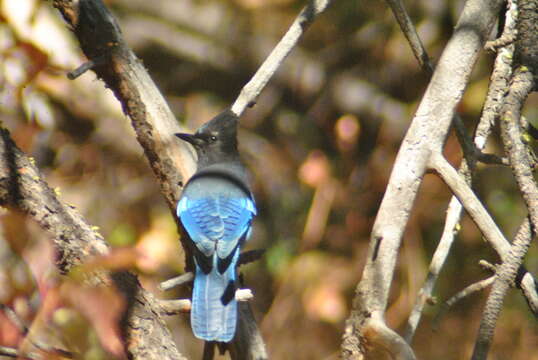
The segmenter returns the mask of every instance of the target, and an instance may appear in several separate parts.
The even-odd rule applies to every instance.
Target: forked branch
[[[357,287],[351,315],[347,321],[342,346],[342,355],[344,359],[352,359],[362,357],[361,335],[366,318],[385,313],[397,256],[403,233],[421,182],[427,168],[433,150],[441,152],[451,124],[455,109],[463,94],[479,52],[483,47],[501,7],[502,0],[487,1],[469,0],[466,3],[453,35],[442,54],[425,94],[401,146],[373,227],[367,259],[362,278]]]

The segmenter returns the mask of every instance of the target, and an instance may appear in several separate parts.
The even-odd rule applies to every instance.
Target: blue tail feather
[[[191,314],[191,327],[196,337],[207,341],[212,341],[227,342],[231,341],[234,335],[237,321],[237,303],[234,296],[224,301],[224,296],[229,288],[230,282],[235,283],[235,268],[237,255],[232,263],[223,274],[220,274],[216,266],[213,267],[210,273],[206,274],[197,266],[194,284]]]

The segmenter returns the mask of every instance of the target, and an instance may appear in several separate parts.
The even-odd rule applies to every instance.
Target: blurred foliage
[[[240,137],[242,154],[251,171],[259,212],[248,248],[267,248],[265,259],[242,268],[245,282],[255,293],[254,307],[273,359],[325,359],[337,357],[345,319],[364,263],[369,233],[400,143],[427,83],[385,2],[380,1],[337,1],[311,28],[261,95],[257,105],[243,116]],[[115,98],[91,72],[71,82],[64,75],[85,61],[74,39],[49,3],[35,0],[0,0],[0,119],[24,151],[33,156],[51,186],[61,189],[61,198],[78,209],[118,250],[94,266],[125,267],[138,271],[145,287],[159,296],[157,283],[182,271],[184,262],[175,226],[128,121]],[[229,105],[294,19],[304,2],[288,0],[109,0],[127,39],[161,89],[179,119],[192,130]],[[427,271],[428,264],[441,233],[449,194],[442,181],[427,174],[404,238],[387,318],[391,327],[402,329]],[[23,319],[36,322],[48,301],[32,268],[53,258],[35,250],[48,241],[45,233],[19,214],[3,213],[0,243],[0,303],[12,306]],[[117,346],[103,327],[113,324],[113,310],[95,320],[86,313],[104,301],[98,290],[84,290],[75,278],[56,278],[55,286],[63,305],[51,308],[54,334],[68,333],[70,338],[62,341],[87,359],[103,359],[118,354]],[[413,344],[419,358],[456,359],[470,357],[485,296],[479,293],[447,312],[438,325],[431,322],[439,307],[428,307]],[[498,261],[470,219],[463,218],[462,229],[437,286],[436,297],[441,302],[472,282],[488,276],[476,264],[481,259]],[[521,296],[514,290],[509,295],[495,335],[492,359],[537,359],[537,325]],[[475,182],[475,188],[507,235],[511,237],[525,213],[509,169],[481,167]],[[405,3],[433,60],[438,58],[450,35],[464,1],[416,0]],[[459,109],[471,132],[475,126],[484,99],[494,54],[483,54]],[[168,319],[182,353],[199,356],[202,344],[190,335],[187,315]],[[0,311],[0,345],[15,346],[23,339]],[[453,164],[460,163],[461,151],[453,135],[447,141],[445,153]],[[83,302],[61,298],[61,289],[67,287],[88,297]],[[533,122],[538,116],[538,97],[530,97],[525,115]],[[538,251],[533,244],[526,264],[537,275]],[[486,151],[500,153],[497,132]],[[165,296],[185,296],[186,289]]]

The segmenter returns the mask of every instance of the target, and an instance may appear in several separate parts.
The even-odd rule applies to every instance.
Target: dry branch
[[[369,346],[379,349],[389,354],[391,359],[398,360],[415,360],[416,357],[413,351],[407,342],[399,335],[387,326],[382,319],[369,318],[364,327],[364,336]]]
[[[474,360],[479,360],[486,359],[493,336],[494,329],[503,303],[503,299],[508,289],[514,286],[517,275],[534,234],[530,231],[530,222],[526,221],[520,227],[507,258],[497,269],[492,289],[487,300],[479,330],[472,358]],[[536,287],[533,283],[534,287],[534,299],[536,299]]]
[[[276,72],[286,57],[297,44],[300,38],[309,26],[315,19],[319,15],[330,5],[331,0],[311,0],[301,11],[284,36],[263,63],[252,78],[243,88],[240,94],[230,109],[239,117],[247,107],[252,106],[263,89]]]
[[[120,102],[124,111],[130,118],[138,140],[142,146],[161,187],[162,192],[170,208],[174,209],[181,192],[181,186],[192,173],[195,167],[193,155],[184,143],[177,141],[173,134],[180,131],[180,126],[161,94],[141,62],[125,43],[118,24],[101,0],[56,0],[52,3],[61,13],[79,41],[82,50],[91,64],[91,69],[113,92]]]
[[[386,0],[399,24],[402,31],[406,37],[410,45],[414,55],[420,66],[426,73],[431,74],[433,73],[433,65],[411,20],[406,10],[402,0]]]
[[[503,262],[511,260],[511,253],[512,249],[510,244],[503,235],[485,208],[465,181],[440,153],[432,157],[432,167],[436,170],[458,199],[482,233],[486,239],[496,251]],[[525,268],[521,267],[520,272],[522,280],[519,285],[522,289],[525,297],[535,315],[538,315],[536,311],[538,304],[538,289],[536,282],[532,276]],[[524,221],[519,229],[528,227],[528,221]]]
[[[18,209],[30,217],[51,234],[59,255],[58,266],[62,273],[67,273],[72,267],[82,264],[93,256],[107,254],[108,247],[101,235],[94,231],[74,208],[59,201],[55,193],[47,184],[33,162],[23,153],[17,147],[10,137],[7,130],[3,129],[0,132],[0,205]],[[141,288],[135,276],[127,273],[117,274],[111,278],[107,273],[94,273],[93,284],[115,284],[130,304],[129,311],[125,319],[124,329],[128,354],[133,358],[183,359],[176,348],[170,333],[162,320],[157,314],[157,307],[152,296]],[[153,329],[152,334],[144,333],[144,329]],[[167,351],[163,352],[164,347]]]
[[[71,73],[72,78],[87,69],[92,69],[107,85],[114,93],[122,105],[125,113],[131,118],[133,127],[158,180],[169,207],[173,211],[181,191],[182,186],[195,169],[192,153],[188,151],[184,144],[173,139],[173,134],[178,131],[178,124],[163,98],[140,62],[124,42],[117,22],[100,0],[55,0],[53,5],[59,9],[77,37],[89,62]],[[248,105],[252,104],[309,25],[329,4],[330,0],[312,0],[301,12],[286,34],[252,79],[244,88],[232,108],[235,113],[240,115]],[[239,314],[238,334],[231,345],[232,358],[262,359],[267,357],[264,346],[248,304],[240,303]],[[191,258],[188,254],[188,247],[184,245],[187,255],[187,270],[192,269]]]
[[[440,153],[449,130],[456,107],[463,94],[474,65],[499,12],[502,2],[498,0],[485,3],[477,0],[468,0],[465,5],[462,15],[456,27],[455,32],[445,49],[415,116],[401,146],[382,202],[373,227],[366,264],[361,281],[358,285],[351,315],[347,321],[342,346],[342,355],[346,360],[361,357],[360,338],[365,318],[383,314],[386,308],[398,251],[406,224],[431,154],[436,151]]]
[[[178,300],[160,300],[159,304],[161,308],[161,312],[165,315],[174,315],[182,313],[190,312],[192,305],[190,299],[180,299]],[[236,301],[241,302],[250,301],[253,297],[253,292],[249,289],[237,289],[235,293],[235,297]]]
[[[86,57],[92,62],[91,66],[85,66],[96,73],[114,93],[122,105],[124,111],[130,118],[138,140],[141,144],[160,185],[163,194],[169,207],[173,213],[183,185],[195,169],[193,153],[183,142],[177,141],[173,134],[180,131],[179,125],[164,99],[142,64],[125,43],[116,20],[100,0],[56,0],[52,3],[62,14],[77,38]],[[230,346],[242,349],[241,358],[266,358],[265,349],[250,309],[244,311],[248,304],[240,304],[240,310],[238,332]],[[183,245],[187,256],[187,271],[192,267],[192,261],[188,251],[188,247]],[[150,327],[138,329],[140,331],[150,331]],[[254,323],[240,326],[242,322]],[[251,331],[245,334],[244,330]]]
[[[511,74],[511,69],[513,45],[500,50],[496,57],[487,96],[482,113],[475,132],[474,141],[465,136],[465,129],[460,118],[455,116],[455,129],[463,149],[464,156],[458,172],[470,186],[477,159],[483,162],[491,161],[497,163],[499,159],[501,164],[506,165],[505,159],[500,159],[482,153],[499,110],[502,104],[502,99],[507,87],[508,80]],[[422,312],[427,301],[432,295],[434,287],[440,272],[448,256],[456,235],[463,208],[457,197],[453,196],[449,203],[442,235],[438,245],[432,257],[427,276],[423,286],[420,290],[408,321],[404,336],[407,341],[411,342],[422,315]],[[515,6],[507,9],[505,25],[503,31],[503,36],[515,33]]]
[[[514,74],[502,108],[500,119],[501,133],[505,151],[508,155],[513,173],[529,213],[529,222],[521,227],[508,255],[499,268],[497,278],[488,297],[481,321],[477,339],[472,357],[473,360],[485,360],[488,354],[497,320],[500,314],[506,293],[515,280],[519,269],[538,228],[538,186],[534,177],[532,163],[528,148],[523,139],[521,112],[528,95],[535,89],[538,77],[538,2],[524,0],[518,2],[519,15],[517,21],[518,36],[515,46]]]
[[[475,293],[483,290],[491,285],[494,281],[496,277],[495,275],[491,276],[491,277],[481,280],[466,287],[462,290],[444,302],[444,303],[436,316],[433,321],[435,327],[437,327],[440,320],[443,315],[453,306],[460,301],[469,296]]]

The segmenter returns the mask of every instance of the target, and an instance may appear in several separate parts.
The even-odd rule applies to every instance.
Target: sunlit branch
[[[498,266],[492,289],[488,297],[479,329],[472,358],[474,360],[479,360],[486,359],[493,336],[494,329],[503,304],[504,297],[509,288],[515,285],[515,280],[522,263],[524,257],[527,252],[534,234],[530,229],[530,224],[527,220],[520,228],[515,238],[506,260],[499,266]],[[535,300],[537,295],[534,295]]]
[[[422,100],[399,150],[387,187],[373,226],[366,263],[361,280],[357,287],[351,315],[347,321],[342,344],[342,358],[347,359],[358,358],[363,353],[359,346],[365,314],[385,311],[387,304],[397,256],[404,230],[406,226],[423,177],[427,169],[432,152],[441,152],[450,128],[455,111],[470,77],[474,65],[501,8],[502,0],[491,1],[486,3],[478,0],[468,0],[465,5],[452,37],[445,48]]]
[[[446,160],[441,154],[433,154],[431,161],[431,167],[437,171],[441,177],[461,203],[467,212],[484,236],[484,237],[496,251],[503,262],[507,261],[511,247],[510,243],[506,240],[496,224],[475,194],[465,181],[451,165]],[[533,303],[538,297],[534,278],[532,282],[521,283],[528,302]],[[533,294],[531,298],[527,297],[527,293]],[[525,276],[532,276],[530,273],[526,272]]]
[[[528,96],[536,87],[538,80],[538,65],[536,61],[536,55],[538,51],[538,33],[534,31],[538,20],[538,4],[534,1],[522,0],[517,2],[518,10],[518,18],[516,22],[518,37],[515,47],[515,71],[507,94],[504,101],[500,116],[501,136],[505,151],[508,155],[513,174],[529,213],[530,224],[528,232],[522,225],[508,255],[499,268],[498,277],[488,298],[482,317],[472,358],[474,360],[483,360],[487,358],[497,321],[501,311],[507,290],[514,281],[532,240],[536,233],[538,226],[538,186],[534,177],[531,158],[528,147],[523,140],[521,114],[523,106]]]
[[[382,319],[375,316],[368,319],[364,327],[364,336],[369,345],[377,349],[381,349],[389,353],[392,359],[403,360],[415,360],[416,357],[410,345],[398,334],[387,326]]]
[[[304,7],[283,37],[250,80],[242,89],[238,97],[230,109],[237,115],[240,116],[246,108],[254,105],[257,98],[263,89],[276,72],[284,60],[296,45],[301,37],[309,26],[315,19],[319,15],[330,5],[331,0],[310,0],[310,2]]]
[[[492,158],[487,154],[482,153],[502,103],[502,96],[507,86],[508,80],[511,74],[511,66],[513,50],[513,46],[501,49],[495,60],[490,84],[482,113],[475,132],[474,141],[469,140],[466,134],[461,119],[455,118],[454,122],[457,134],[465,154],[458,172],[469,185],[470,183],[476,160],[489,163],[490,159],[493,164],[499,161],[504,165],[508,163],[505,158]],[[404,335],[407,341],[411,342],[421,317],[427,299],[431,297],[435,284],[457,234],[462,211],[462,205],[454,195],[449,202],[442,235],[431,261],[426,279],[420,291],[413,309],[410,315]],[[507,12],[505,25],[503,33],[513,33],[515,28],[515,20],[513,16],[514,8]]]
[[[188,272],[181,275],[167,280],[160,283],[159,288],[162,291],[166,291],[171,289],[185,284],[190,282],[194,280],[194,275],[192,272]],[[237,265],[238,267],[258,260],[262,257],[265,252],[265,249],[258,249],[246,251],[241,253]]]
[[[175,315],[181,313],[190,312],[192,304],[190,299],[180,299],[178,300],[160,300],[159,304],[161,308],[161,312],[166,315]],[[254,296],[250,289],[237,289],[235,293],[235,300],[239,302],[243,302],[251,300]]]
[[[190,272],[188,272],[179,276],[172,278],[160,283],[159,288],[162,291],[166,291],[193,281],[194,279],[194,273]]]

